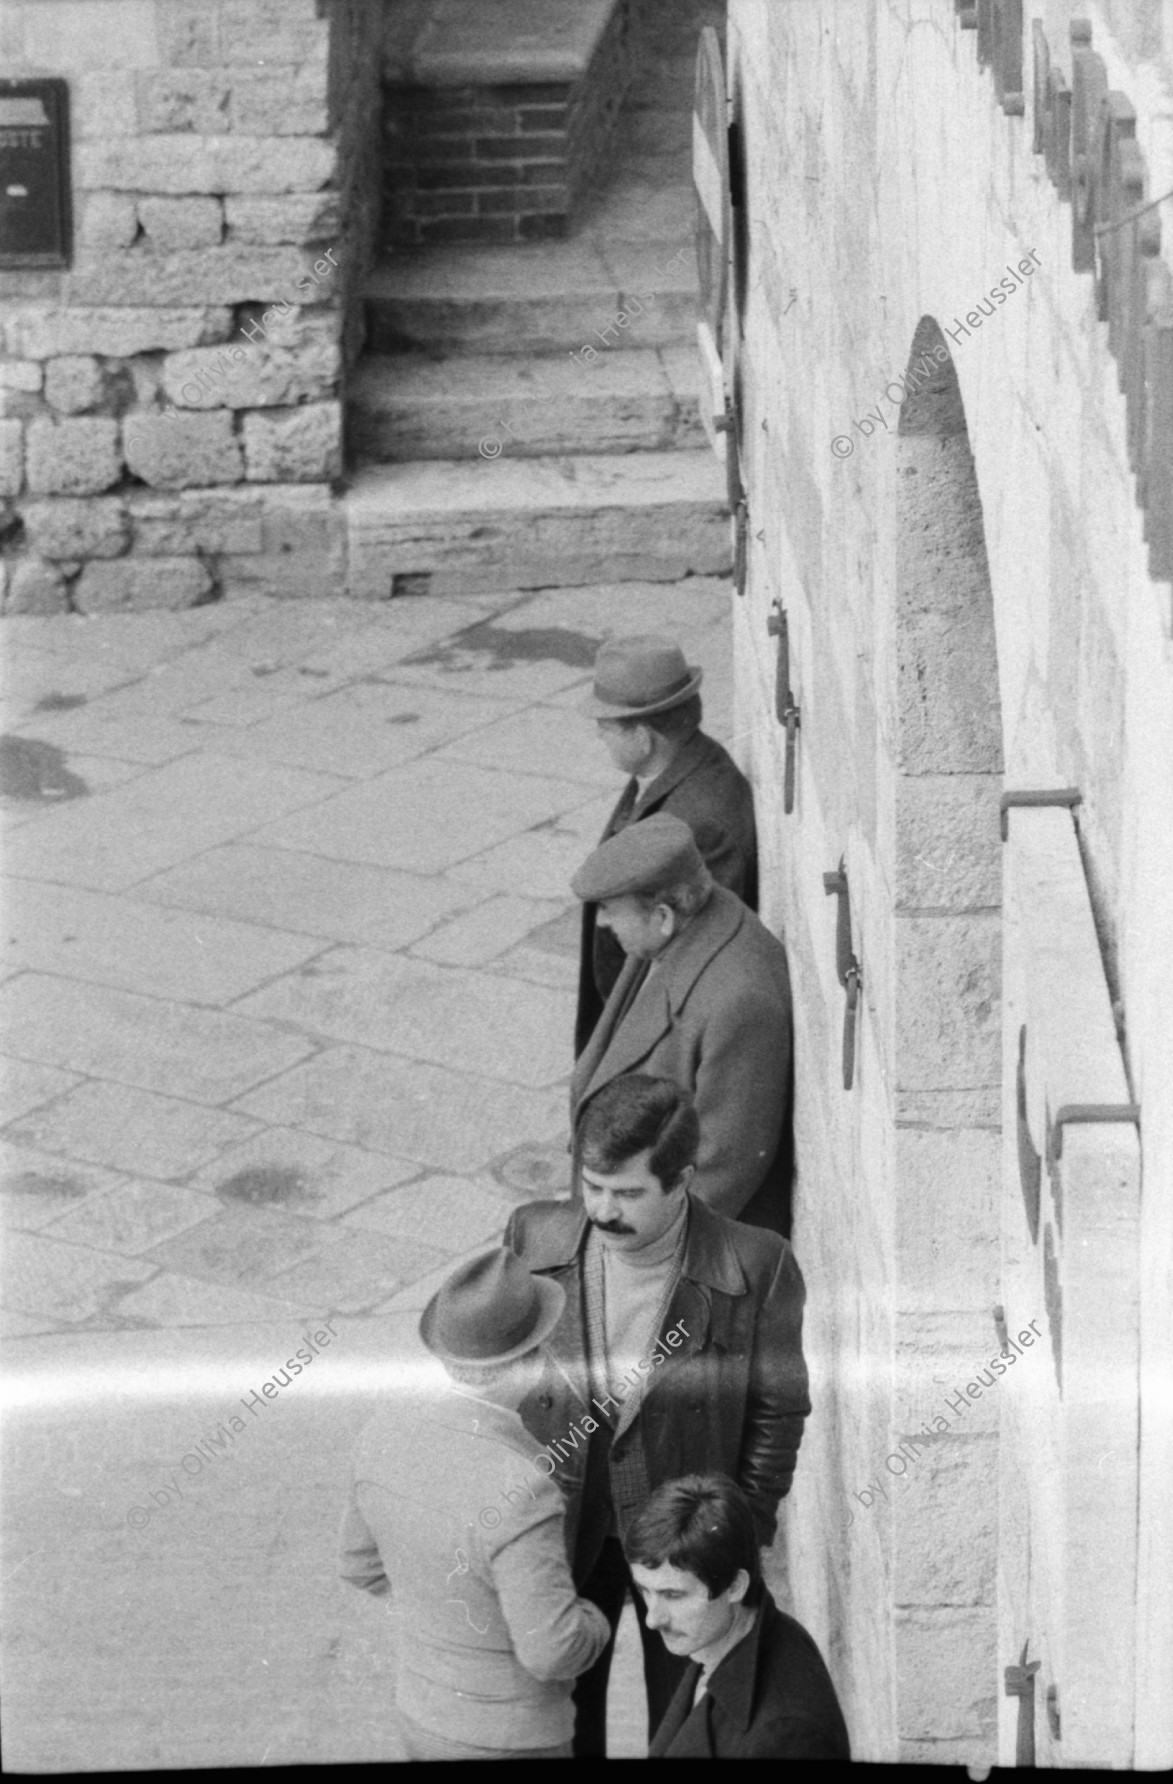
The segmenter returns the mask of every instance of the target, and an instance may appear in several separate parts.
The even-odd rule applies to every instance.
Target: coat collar
[[[716,1214],[689,1192],[689,1222],[681,1273],[683,1279],[726,1295],[740,1295],[748,1291],[745,1273],[726,1229],[733,1224]],[[581,1206],[566,1205],[557,1224],[552,1221],[526,1251],[525,1262],[531,1270],[551,1270],[573,1266],[580,1259],[588,1228],[587,1216]]]
[[[649,808],[659,804],[685,779],[709,760],[714,744],[699,728],[684,744],[663,772],[649,783],[637,797],[631,816],[635,819],[644,816]]]
[[[743,1734],[748,1729],[752,1717],[761,1650],[779,1614],[771,1595],[763,1584],[762,1597],[754,1622],[745,1638],[720,1662],[709,1679],[707,1693]]]

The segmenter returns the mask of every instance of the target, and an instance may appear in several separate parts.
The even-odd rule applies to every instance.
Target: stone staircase
[[[347,502],[351,594],[377,600],[408,591],[471,592],[726,573],[732,560],[724,472],[707,445],[700,421],[687,98],[695,36],[676,15],[670,23],[671,50],[650,56],[620,122],[614,174],[591,199],[568,240],[502,247],[456,244],[400,252],[374,269],[365,293],[367,348],[348,389],[348,450],[353,468]]]

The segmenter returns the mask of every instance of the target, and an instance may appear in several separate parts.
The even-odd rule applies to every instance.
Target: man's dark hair
[[[628,1563],[654,1569],[666,1564],[699,1578],[712,1598],[729,1589],[741,1568],[749,1575],[750,1583],[744,1602],[751,1607],[759,1603],[762,1587],[759,1539],[750,1506],[743,1492],[731,1478],[722,1474],[694,1474],[665,1483],[654,1492],[630,1525],[622,1544]]]
[[[582,1164],[605,1175],[619,1169],[630,1159],[646,1151],[650,1152],[649,1167],[666,1193],[676,1184],[684,1170],[695,1162],[699,1145],[699,1124],[692,1098],[687,1091],[671,1080],[640,1074],[630,1074],[616,1078],[590,1099],[578,1121],[578,1145]]]

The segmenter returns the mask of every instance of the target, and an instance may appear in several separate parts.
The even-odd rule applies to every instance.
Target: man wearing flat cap
[[[757,909],[757,849],[751,787],[724,748],[701,730],[701,668],[688,664],[679,646],[669,638],[647,633],[604,642],[597,655],[593,690],[586,706],[616,767],[630,778],[608,821],[601,842],[658,811],[668,811],[688,824],[714,881],[740,896],[750,909]],[[624,954],[607,928],[597,926],[595,902],[586,900],[583,909],[575,1053],[581,1055],[624,963]]]
[[[786,1235],[789,1231],[791,1000],[785,948],[732,892],[714,884],[687,823],[663,811],[617,832],[591,854],[570,883],[579,899],[598,904],[597,922],[610,930],[625,952],[626,962],[570,1080],[572,1128],[592,1095],[623,1073],[636,1072],[673,1079],[694,1096],[702,1136],[693,1193],[721,1214]],[[581,1194],[576,1163],[575,1194]]]
[[[607,1619],[595,1605],[576,1595],[567,1560],[564,1500],[554,1477],[557,1464],[528,1435],[516,1410],[542,1371],[541,1347],[564,1313],[563,1287],[531,1273],[512,1251],[497,1249],[458,1268],[428,1304],[419,1326],[422,1341],[445,1368],[437,1389],[394,1391],[360,1438],[342,1534],[342,1575],[351,1583],[389,1601],[399,1618],[397,1706],[407,1758],[414,1760],[569,1758],[574,1719],[571,1682],[594,1663],[611,1639]]]

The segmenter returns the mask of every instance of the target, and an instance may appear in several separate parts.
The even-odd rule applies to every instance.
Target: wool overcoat
[[[693,1093],[702,1133],[693,1190],[700,1199],[723,1215],[785,1234],[789,1227],[790,1167],[791,998],[785,948],[732,892],[717,887],[707,903],[657,959],[628,1008],[628,995],[647,963],[629,958],[571,1078],[572,1131],[588,1098],[616,1077],[634,1072],[672,1079]],[[580,1194],[577,1161],[574,1174],[575,1194]]]
[[[713,1671],[701,1701],[692,1707],[701,1667],[691,1663],[651,1741],[648,1758],[696,1758],[849,1760],[850,1752],[848,1734],[831,1678],[814,1641],[799,1623],[779,1610],[765,1588],[752,1630]]]
[[[687,740],[669,766],[640,793],[637,780],[630,781],[607,821],[600,843],[628,825],[663,810],[689,824],[699,850],[715,880],[738,895],[754,911],[758,902],[756,830],[751,786],[722,745],[699,730]],[[623,952],[609,932],[596,926],[597,904],[589,902],[583,905],[578,1004],[575,1035],[575,1055],[581,1055],[625,960]]]
[[[680,1274],[662,1325],[682,1327],[683,1341],[645,1380],[637,1413],[613,1441],[612,1456],[641,1444],[650,1489],[691,1472],[723,1472],[737,1481],[748,1498],[763,1545],[774,1539],[778,1501],[789,1491],[810,1403],[808,1377],[802,1350],[803,1279],[788,1241],[723,1218],[690,1196],[687,1234]],[[559,1445],[556,1479],[566,1495],[568,1552],[581,1558],[582,1494],[586,1469],[586,1440],[578,1438],[584,1416],[619,1427],[621,1415],[593,1398],[587,1366],[582,1261],[589,1226],[582,1208],[562,1201],[521,1205],[511,1217],[503,1240],[533,1272],[559,1282],[567,1294],[562,1317],[545,1343],[548,1365],[543,1380],[519,1408],[524,1425],[540,1445]]]

